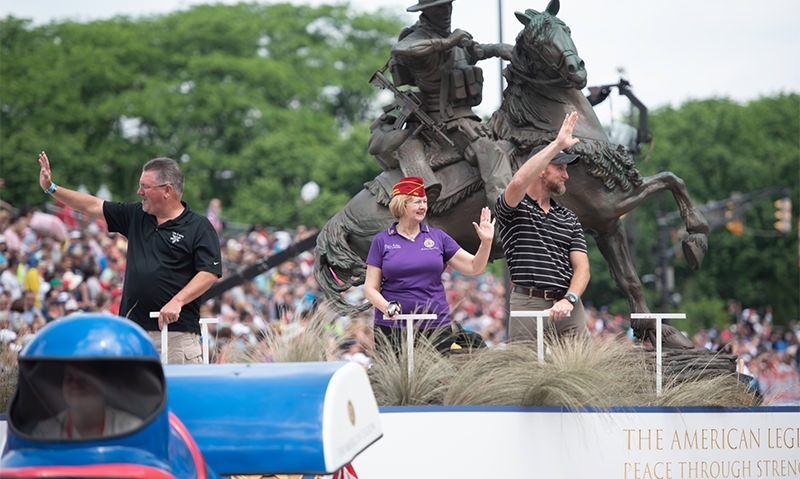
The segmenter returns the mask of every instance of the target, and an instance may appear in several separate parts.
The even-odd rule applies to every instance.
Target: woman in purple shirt
[[[473,255],[462,248],[446,232],[423,224],[428,208],[424,184],[421,177],[405,177],[394,186],[389,209],[397,220],[386,230],[375,235],[366,261],[367,267],[364,289],[365,296],[375,308],[375,324],[376,344],[387,343],[376,336],[383,335],[395,351],[399,351],[405,321],[391,319],[398,314],[436,314],[438,319],[415,322],[415,327],[423,331],[425,335],[435,341],[437,349],[443,352],[450,349],[453,337],[450,328],[450,311],[441,277],[443,272],[448,265],[464,275],[477,275],[484,272],[489,256],[494,235],[494,221],[488,207],[482,208],[480,223],[472,222],[480,240],[479,250]]]

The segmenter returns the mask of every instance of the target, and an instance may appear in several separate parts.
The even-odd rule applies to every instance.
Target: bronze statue
[[[621,216],[635,208],[652,195],[668,189],[673,195],[688,233],[683,242],[684,256],[692,269],[699,269],[707,249],[708,224],[691,199],[682,180],[669,171],[642,178],[626,148],[610,143],[591,105],[581,91],[586,86],[587,76],[583,60],[579,57],[567,26],[557,16],[559,1],[551,0],[544,13],[529,9],[515,16],[525,26],[517,36],[508,67],[503,71],[508,84],[504,92],[502,104],[486,125],[492,136],[492,147],[509,153],[500,157],[509,162],[508,166],[512,172],[527,158],[533,148],[553,141],[566,112],[577,111],[580,119],[573,134],[582,140],[567,152],[580,154],[580,160],[569,167],[567,193],[558,200],[577,214],[587,232],[594,237],[618,287],[627,296],[631,312],[649,312],[638,276],[629,253]],[[400,168],[390,168],[375,178],[323,227],[318,238],[315,271],[316,279],[333,307],[344,315],[367,309],[369,304],[350,304],[343,299],[342,292],[363,283],[366,257],[372,236],[390,225],[393,218],[387,208],[391,186],[404,174]],[[428,220],[431,225],[445,230],[467,250],[475,252],[477,245],[472,226],[464,218],[475,217],[482,207],[495,204],[485,188],[482,162],[491,163],[480,152],[475,162],[464,159],[454,149],[435,140],[436,135],[412,136],[413,131],[405,134],[425,144],[428,162],[442,186],[439,200],[429,205]],[[664,346],[690,349],[693,344],[676,329],[666,325],[664,331]],[[633,320],[632,326],[637,337],[655,342],[655,320]],[[441,113],[448,108],[440,106],[437,115],[430,114],[437,122],[451,117]],[[502,258],[501,248],[494,248],[492,258]],[[449,3],[435,0],[422,3],[426,5]]]
[[[397,165],[406,176],[420,176],[424,179],[429,202],[435,202],[441,192],[442,183],[434,171],[450,163],[464,159],[479,168],[488,202],[492,206],[511,176],[509,157],[510,145],[497,145],[485,125],[472,109],[482,102],[483,78],[482,69],[475,64],[480,60],[498,56],[510,61],[512,46],[503,44],[481,44],[475,41],[469,33],[459,29],[451,31],[452,0],[419,0],[419,3],[408,8],[410,12],[421,11],[418,22],[402,31],[397,42],[393,45],[387,65],[373,75],[372,84],[392,90],[396,101],[385,109],[386,113],[373,124],[370,152],[378,158],[380,164]],[[390,83],[384,74],[388,68],[392,78]],[[413,87],[414,91],[406,90],[400,91],[404,87]]]

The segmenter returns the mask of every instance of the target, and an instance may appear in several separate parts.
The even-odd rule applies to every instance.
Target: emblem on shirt
[[[180,242],[184,237],[183,235],[177,232],[172,232],[172,234],[169,241],[173,244],[176,244]]]
[[[424,247],[428,248],[432,248],[435,244],[434,240],[431,238],[426,238],[423,244],[424,244]]]

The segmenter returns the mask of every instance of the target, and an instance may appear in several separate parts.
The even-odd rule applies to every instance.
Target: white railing
[[[414,342],[413,325],[415,320],[432,320],[438,317],[436,314],[399,314],[394,317],[389,318],[384,315],[384,319],[397,320],[405,320],[406,322],[407,339],[408,349],[408,377],[411,378],[414,366]]]
[[[215,317],[213,318],[202,318],[200,319],[203,362],[205,364],[209,364],[210,360],[209,347],[211,339],[208,324],[216,324],[220,321]]]
[[[210,360],[209,350],[210,336],[208,324],[215,324],[219,322],[217,318],[200,318],[203,365],[204,364],[209,364]],[[160,356],[162,364],[168,364],[168,326],[166,323],[161,330],[161,347]],[[149,312],[150,318],[159,318],[159,311]]]
[[[657,323],[656,328],[656,393],[659,398],[662,393],[663,371],[662,352],[662,321],[665,319],[685,319],[686,317],[685,313],[633,313],[629,316],[633,319],[655,319]]]
[[[539,364],[542,364],[544,360],[543,327],[543,319],[549,317],[550,312],[546,310],[540,311],[525,310],[521,311],[510,311],[510,317],[530,318],[534,318],[536,323],[537,332],[536,336],[537,340],[537,357]]]

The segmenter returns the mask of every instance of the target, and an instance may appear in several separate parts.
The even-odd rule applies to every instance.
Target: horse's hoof
[[[706,234],[700,234],[696,233],[690,235],[682,240],[682,250],[687,263],[693,271],[698,270],[702,264],[705,255],[708,249],[707,238]]]
[[[638,318],[636,319],[631,319],[631,327],[634,331],[634,336],[641,340],[647,339],[647,334],[649,330],[655,333],[655,319],[644,319]]]
[[[684,335],[676,328],[668,324],[662,324],[662,347],[670,349],[693,349],[694,345],[691,340]],[[631,326],[634,330],[635,337],[643,341],[647,341],[655,347],[657,343],[656,340],[656,321],[653,319],[631,319]]]
[[[664,324],[662,327],[662,344],[664,348],[677,349],[690,349],[694,348],[693,342],[677,329],[670,325]]]

